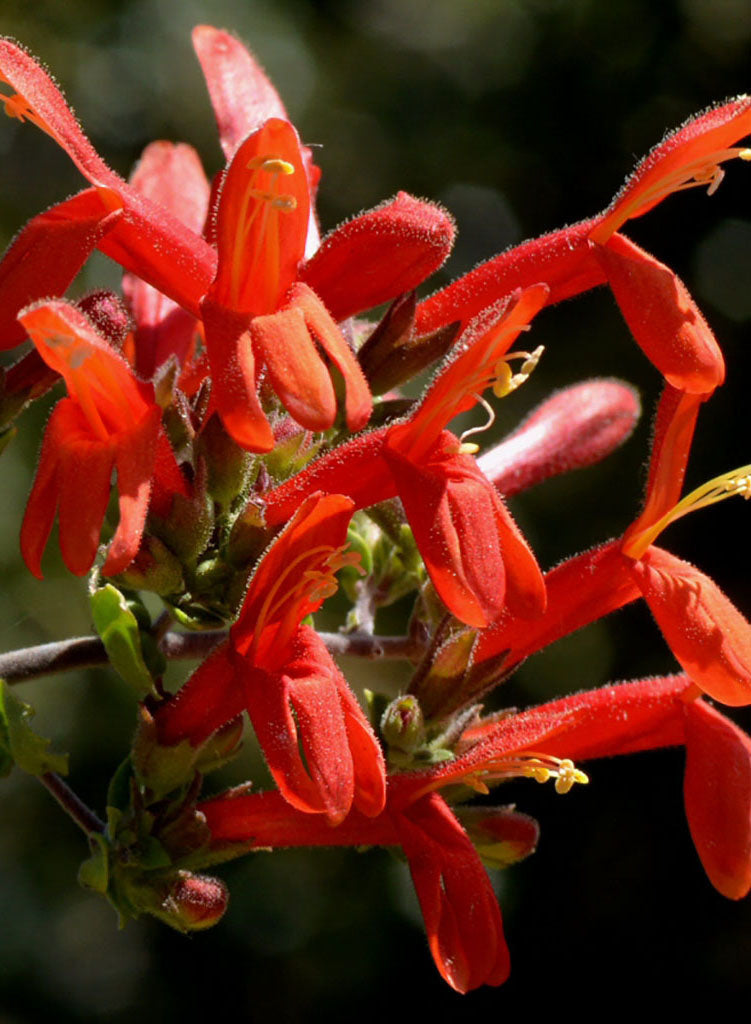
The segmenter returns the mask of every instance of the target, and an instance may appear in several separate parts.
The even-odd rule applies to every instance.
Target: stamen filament
[[[691,512],[724,500],[737,494],[747,500],[751,497],[751,463],[712,479],[687,495],[649,528],[639,533],[623,547],[623,553],[634,559],[639,559],[662,531],[673,522]]]
[[[751,160],[751,149],[744,147],[731,147],[704,156],[658,179],[652,186],[642,190],[636,187],[632,201],[619,211],[617,218],[613,221],[607,216],[590,237],[595,243],[602,244],[629,219],[633,216],[637,216],[640,209],[653,204],[672,193],[696,187],[707,186],[707,194],[712,195],[717,191],[725,173],[719,165],[723,162],[737,157],[745,161]],[[619,197],[615,197],[614,207],[618,207]]]
[[[473,454],[478,450],[477,446],[473,444],[465,445],[464,443],[466,438],[489,430],[494,424],[496,417],[494,410],[486,400],[480,394],[474,394],[473,396],[486,412],[488,417],[485,423],[467,429],[461,434],[459,439],[462,444],[462,453]],[[474,451],[469,450],[474,448]]]
[[[296,621],[300,604],[306,597],[315,603],[323,588],[334,587],[323,596],[330,596],[338,588],[333,575],[342,567],[359,563],[359,555],[355,552],[346,552],[328,545],[322,545],[303,552],[296,558],[284,566],[283,570],[268,590],[257,616],[254,626],[253,639],[250,649],[251,658],[256,656],[261,636],[267,624],[286,604],[290,604],[290,613]],[[319,563],[320,567],[312,567],[302,572],[294,586],[282,593],[280,591],[291,574],[297,571],[301,562],[310,562],[324,553],[328,553]]]
[[[530,778],[542,784],[554,778],[556,792],[560,794],[568,793],[576,783],[584,785],[589,784],[589,777],[568,758],[560,759],[552,755],[530,751],[526,751],[514,756],[500,755],[496,760],[490,759],[483,764],[461,776],[444,777],[433,781],[413,795],[413,799],[417,799],[427,793],[447,785],[463,784],[479,793],[485,794],[489,792],[487,782],[503,781],[518,778]]]

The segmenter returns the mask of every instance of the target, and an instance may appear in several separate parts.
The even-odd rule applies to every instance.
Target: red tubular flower
[[[228,842],[249,842],[258,847],[401,845],[408,862],[424,919],[430,949],[439,972],[449,985],[463,993],[484,984],[501,985],[508,977],[510,963],[499,908],[486,872],[473,845],[450,809],[436,792],[411,800],[398,798],[377,817],[367,819],[355,810],[335,829],[320,826],[317,818],[298,812],[273,792],[248,796],[221,796],[199,805],[212,835],[212,844],[218,846]]]
[[[725,897],[740,899],[751,889],[751,741],[736,725],[697,697],[696,686],[689,676],[683,675],[613,685],[557,700],[518,715],[488,721],[465,731],[461,741],[469,748],[454,761],[425,773],[441,784],[527,774],[544,781],[546,774],[555,778],[557,788],[566,790],[574,771],[573,762],[679,745],[686,745],[684,796],[686,813],[695,846],[710,881]]]
[[[751,132],[751,97],[741,96],[687,120],[684,125],[668,135],[641,161],[615,198],[611,205],[597,221],[590,235],[592,241],[603,244],[630,218],[642,216],[671,193],[696,186],[706,186],[710,195],[718,188],[724,174],[720,164],[735,157],[749,159],[749,150],[742,148],[734,148],[734,144]]]
[[[139,547],[158,465],[162,480],[157,480],[155,499],[164,507],[173,491],[188,492],[161,426],[161,411],[154,402],[152,389],[135,378],[123,358],[102,339],[79,310],[59,300],[29,308],[19,318],[45,362],[64,377],[70,397],[57,404],[46,430],[38,469],[21,530],[21,551],[30,570],[41,579],[41,558],[59,506],[60,546],[66,566],[79,576],[86,573],[94,561],[108,501],[113,467],[117,469],[120,519],[102,570],[105,575],[117,575],[132,561]],[[81,481],[86,483],[86,501],[81,500]]]
[[[747,466],[707,482],[678,502],[699,406],[706,396],[683,394],[667,386],[659,406],[644,510],[623,536],[621,548],[629,574],[639,588],[675,657],[702,691],[728,705],[751,704],[751,626],[713,581],[690,564],[654,546],[653,542],[669,524],[688,512],[736,494],[747,496],[751,491],[751,467]]]
[[[478,457],[477,465],[503,495],[508,497],[532,487],[550,477],[599,462],[627,440],[636,425],[641,411],[639,399],[634,389],[616,380],[594,379],[561,390],[538,406],[512,434]]]
[[[186,739],[197,746],[246,707],[272,774],[286,800],[301,811],[325,815],[332,826],[341,822],[354,806],[368,816],[380,814],[385,800],[384,765],[378,742],[334,662],[315,632],[299,623],[315,611],[336,588],[334,573],[353,558],[341,553],[353,507],[351,500],[339,495],[310,497],[260,562],[230,636],[191,677],[177,695],[155,714],[161,742],[169,746]]]
[[[647,356],[673,387],[688,393],[710,393],[723,382],[725,373],[723,356],[711,330],[684,285],[670,269],[623,236],[615,235],[605,245],[594,247],[622,313],[635,339]]]
[[[696,697],[695,684],[685,675],[608,686],[549,703],[519,714],[507,714],[464,730],[457,758],[422,770],[389,777],[388,803],[381,814],[368,820],[355,811],[334,831],[307,815],[300,814],[274,793],[223,795],[200,804],[216,848],[241,841],[260,848],[329,845],[401,845],[408,860],[425,921],[430,948],[439,971],[451,986],[463,992],[483,984],[501,984],[508,974],[509,960],[499,913],[488,879],[470,840],[438,792],[458,784],[484,791],[488,784],[520,777],[554,781],[559,793],[588,778],[572,762],[685,744],[687,753],[684,791],[686,811],[695,845],[711,882],[726,896],[739,899],[751,888],[751,742],[737,727]]]
[[[3,98],[6,113],[21,120],[30,120],[60,145],[91,184],[115,193],[123,209],[123,215],[97,244],[105,254],[142,278],[192,312],[197,313],[199,299],[207,290],[215,273],[216,257],[211,247],[164,208],[152,202],[118,176],[102,161],[82,131],[61,93],[50,77],[28,53],[10,39],[0,39],[0,80],[10,86],[14,93]]]
[[[483,475],[472,458],[462,452],[460,442],[442,428],[456,415],[476,405],[478,394],[491,384],[504,385],[511,373],[503,357],[544,303],[548,291],[545,285],[536,285],[515,296],[472,325],[423,398],[416,412],[403,422],[362,437],[322,457],[297,476],[265,496],[267,523],[282,522],[305,495],[316,489],[349,494],[360,509],[399,494],[432,581],[448,609],[465,623],[482,628],[497,618],[506,603],[525,616],[539,615],[545,604],[544,582],[536,560],[491,483]]]

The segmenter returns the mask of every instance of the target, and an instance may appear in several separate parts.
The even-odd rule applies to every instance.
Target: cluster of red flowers
[[[157,667],[131,753],[110,790],[107,828],[96,844],[101,871],[83,874],[125,914],[154,913],[180,928],[204,927],[220,917],[227,898],[221,883],[194,872],[257,848],[323,845],[400,847],[409,862],[435,964],[458,991],[504,982],[510,967],[498,906],[483,863],[502,867],[534,851],[537,824],[509,807],[467,803],[509,778],[553,779],[559,793],[588,778],[573,762],[676,744],[686,746],[685,805],[693,841],[712,884],[731,899],[751,888],[751,741],[712,704],[751,705],[751,627],[710,578],[653,543],[670,522],[694,508],[751,490],[751,466],[730,473],[680,499],[698,411],[725,377],[722,351],[690,295],[672,271],[619,232],[674,191],[699,185],[716,190],[726,161],[751,157],[737,142],[751,132],[751,98],[736,99],[690,120],[647,155],[604,213],[508,250],[420,302],[414,291],[446,260],[455,228],[445,209],[403,193],[345,223],[320,242],[314,202],[319,173],[270,82],[244,47],[227,33],[202,25],[192,37],[215,111],[227,165],[210,184],[192,148],[160,141],[148,147],[128,183],[102,163],[47,73],[13,41],[0,41],[5,113],[34,123],[64,148],[91,186],[28,222],[0,262],[0,345],[7,350],[30,338],[34,348],[7,372],[1,403],[7,420],[63,377],[67,391],[49,418],[21,532],[22,558],[37,577],[56,516],[63,560],[72,573],[108,579],[134,606],[141,590],[158,593],[173,620],[193,630],[226,628],[205,660],[174,696],[163,693]],[[555,395],[506,440],[485,453],[447,428],[455,416],[518,388],[534,370],[541,353],[512,348],[543,307],[607,283],[637,343],[664,379],[643,509],[623,535],[543,572],[502,500],[554,474],[599,460],[625,439],[639,414],[634,392],[613,380],[594,380]],[[643,596],[683,673],[580,692],[527,711],[482,716],[481,699],[529,654]],[[341,585],[353,604],[344,635],[378,651],[377,609],[412,591],[417,598],[402,653],[416,666],[406,694],[372,695],[366,716],[310,618]],[[202,776],[236,753],[246,710],[277,789],[252,793],[247,785],[201,801]],[[101,291],[74,302],[61,297],[95,248],[124,267],[123,296]],[[408,403],[397,388],[437,360],[443,360],[421,399]],[[115,469],[120,518],[101,549]],[[359,316],[384,302],[391,306],[377,324]]]

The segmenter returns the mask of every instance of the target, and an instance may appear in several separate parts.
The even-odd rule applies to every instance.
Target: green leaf
[[[34,715],[34,710],[15,696],[5,681],[0,679],[0,775],[7,775],[14,763],[29,774],[40,775],[50,772],[55,772],[65,775],[68,770],[68,755],[53,754],[48,749],[50,741],[37,735],[28,724],[29,719]]]
[[[139,698],[155,694],[152,678],[144,660],[138,622],[122,593],[110,583],[93,590],[90,595],[91,605],[95,628],[103,642],[110,662],[123,679],[133,687]]]

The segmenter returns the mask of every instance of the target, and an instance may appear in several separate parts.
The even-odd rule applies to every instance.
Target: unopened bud
[[[391,702],[384,712],[381,721],[381,732],[385,741],[389,746],[405,752],[410,753],[418,749],[425,741],[425,732],[423,716],[418,700],[413,695],[404,695]]]
[[[504,868],[534,853],[539,837],[539,827],[536,821],[529,816],[518,812],[511,807],[459,807],[453,808],[456,814],[481,858],[488,867]]]
[[[221,919],[227,907],[229,895],[226,885],[218,879],[181,870],[159,878],[144,876],[127,887],[127,897],[136,913],[149,913],[181,932],[199,931],[211,927]]]
[[[629,437],[639,418],[641,409],[638,397],[633,389],[615,380],[595,379],[562,390],[540,405],[515,433],[482,455],[478,460],[479,467],[504,495],[509,496],[529,488],[550,477],[595,463],[606,457]]]
[[[154,535],[146,535],[135,559],[117,578],[125,586],[131,589],[152,591],[163,596],[178,593],[184,589],[181,563],[172,552]]]
[[[132,327],[132,323],[129,313],[118,296],[105,288],[90,292],[75,303],[100,334],[107,338],[117,349],[122,349],[126,338]]]

